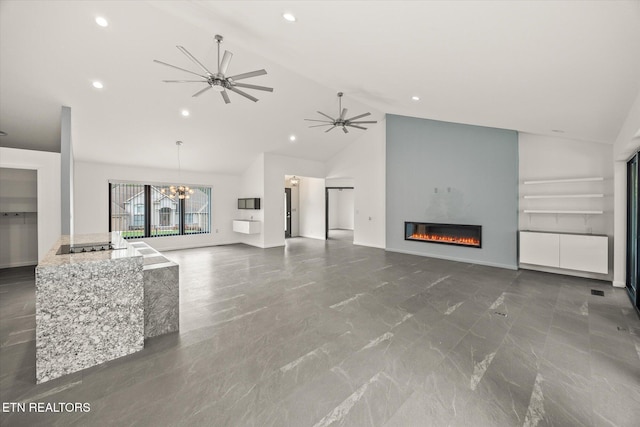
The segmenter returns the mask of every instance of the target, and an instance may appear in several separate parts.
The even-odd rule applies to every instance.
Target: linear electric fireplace
[[[482,232],[482,227],[475,225],[462,225],[434,223],[410,222],[405,222],[404,231],[406,240],[434,243],[446,244],[477,248],[481,248]]]

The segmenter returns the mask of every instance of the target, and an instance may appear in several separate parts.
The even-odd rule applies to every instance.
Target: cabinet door
[[[559,267],[559,235],[551,233],[520,232],[520,263],[554,267]]]
[[[606,274],[608,273],[608,238],[604,236],[561,235],[560,238],[560,267],[568,269]]]

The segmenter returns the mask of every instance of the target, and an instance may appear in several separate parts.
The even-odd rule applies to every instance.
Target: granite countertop
[[[78,264],[103,261],[142,256],[136,248],[125,241],[117,231],[110,233],[104,233],[73,235],[63,235],[43,258],[38,264],[38,268],[47,267],[55,267],[73,264]],[[80,245],[94,243],[103,243],[110,241],[115,249],[109,250],[92,252],[56,255],[59,249],[62,245]]]

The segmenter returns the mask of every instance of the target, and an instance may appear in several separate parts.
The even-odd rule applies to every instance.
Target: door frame
[[[285,238],[290,238],[292,237],[291,230],[291,222],[292,224],[291,217],[291,204],[292,206],[291,199],[292,195],[291,194],[291,188],[285,187],[285,193],[286,207],[285,216],[287,224],[285,232]]]
[[[325,187],[325,240],[328,240],[329,236],[328,237],[329,229],[329,190],[336,189],[340,190],[341,189],[349,189],[354,190],[354,189],[353,185],[349,187]]]
[[[639,316],[640,314],[640,292],[638,280],[640,277],[640,264],[639,260],[640,240],[640,209],[638,197],[635,200],[635,218],[636,222],[635,227],[636,235],[632,237],[632,231],[634,228],[632,222],[634,218],[632,214],[633,194],[634,187],[640,186],[640,152],[636,152],[627,162],[627,204],[626,211],[627,215],[626,248],[626,274],[625,287],[633,305]],[[636,183],[632,182],[631,169],[635,167],[635,173]],[[631,257],[634,251],[637,258],[632,262]],[[635,282],[635,287],[630,283],[633,279]],[[635,251],[631,250],[635,245]],[[635,265],[635,271],[632,270]]]

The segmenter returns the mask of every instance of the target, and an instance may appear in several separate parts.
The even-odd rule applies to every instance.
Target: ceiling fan
[[[353,121],[368,116],[372,113],[369,112],[348,118],[345,118],[348,110],[347,108],[342,108],[341,104],[342,92],[338,92],[339,104],[338,118],[334,118],[317,110],[317,112],[330,120],[304,119],[308,121],[322,122],[323,124],[310,126],[310,128],[315,127],[332,126],[324,132],[327,133],[335,128],[341,126],[344,133],[348,133],[347,127],[351,127],[366,130],[368,129],[358,125],[377,123],[377,121]]]
[[[182,46],[176,46],[180,51],[205,72],[203,74],[195,72],[173,65],[155,59],[154,62],[199,76],[202,80],[163,80],[163,82],[170,83],[205,83],[208,85],[191,96],[196,97],[211,89],[219,92],[227,105],[230,101],[227,90],[234,92],[255,102],[259,101],[255,97],[237,88],[245,88],[273,92],[273,88],[236,82],[240,80],[267,74],[266,70],[263,69],[227,77],[226,76],[227,70],[233,54],[225,50],[222,60],[220,60],[220,44],[224,37],[220,35],[214,35],[217,42],[217,72],[213,73],[199,61],[186,49]]]

